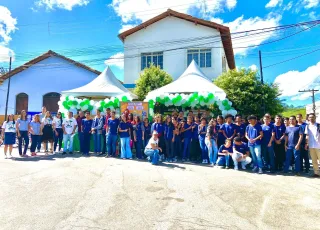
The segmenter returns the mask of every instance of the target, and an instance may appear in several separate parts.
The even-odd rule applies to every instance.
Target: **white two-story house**
[[[137,80],[141,72],[152,63],[164,70],[172,76],[175,81],[185,70],[191,62],[194,59],[208,78],[213,79],[225,71],[235,68],[235,63],[230,32],[229,28],[213,22],[193,17],[189,15],[177,12],[169,9],[165,12],[143,23],[138,26],[119,34],[119,38],[124,42],[124,83],[127,88],[134,88],[136,79]]]

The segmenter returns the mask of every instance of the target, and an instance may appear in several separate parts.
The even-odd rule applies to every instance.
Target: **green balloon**
[[[78,105],[78,102],[77,101],[73,101],[73,105],[76,106]]]
[[[68,106],[72,106],[73,105],[73,101],[68,101]]]
[[[206,103],[210,102],[209,101],[209,98],[205,98],[204,101]]]
[[[65,101],[61,104],[65,107],[69,106],[68,105],[68,103],[69,102]]]
[[[123,96],[122,99],[123,102],[127,102],[128,100],[127,96]]]
[[[69,101],[69,96],[66,96],[66,101]]]
[[[209,99],[213,99],[214,97],[215,96],[211,93],[209,93],[208,96]]]
[[[149,108],[153,108],[152,109],[154,108],[154,104],[149,104]]]
[[[83,107],[85,104],[83,101],[80,103],[80,107]]]
[[[149,105],[154,104],[154,100],[150,99],[152,100],[149,100]]]
[[[117,98],[115,98],[114,103],[116,103],[118,106],[118,103],[121,101]]]
[[[199,102],[202,101],[204,101],[204,96],[199,96]]]
[[[70,110],[70,106],[67,105],[65,108],[65,109]]]
[[[228,105],[224,107],[226,111],[227,110],[230,110],[231,108],[231,107],[228,103]]]
[[[222,105],[227,106],[228,105],[228,101],[227,100],[223,100],[222,103]]]
[[[166,101],[164,102],[169,102],[170,100],[170,98],[166,96],[164,100]]]
[[[93,106],[91,105],[89,105],[88,108],[89,111],[92,111],[93,110]]]
[[[194,98],[196,99],[198,96],[198,92],[194,92],[193,95]]]
[[[159,103],[161,99],[159,98],[161,97],[156,97],[156,102],[158,102]]]

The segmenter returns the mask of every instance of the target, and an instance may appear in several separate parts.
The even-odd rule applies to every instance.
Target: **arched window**
[[[59,108],[58,103],[60,99],[60,95],[59,93],[51,92],[52,93],[48,93],[43,96],[43,106],[45,106],[47,110],[47,111],[54,112],[54,113],[58,111]]]
[[[21,93],[16,96],[16,109],[15,113],[18,114],[20,114],[22,110],[28,111],[28,95],[25,93]]]

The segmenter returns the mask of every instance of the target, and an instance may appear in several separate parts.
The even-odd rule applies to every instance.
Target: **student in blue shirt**
[[[234,138],[233,151],[232,157],[234,164],[234,170],[238,170],[238,163],[241,163],[243,171],[244,170],[246,169],[246,165],[250,164],[252,160],[250,157],[250,152],[247,143],[242,142],[240,137],[236,137]]]
[[[153,131],[157,131],[158,134],[159,146],[162,149],[164,149],[165,145],[164,136],[164,127],[162,121],[162,116],[159,114],[155,116],[155,122],[152,124],[151,129],[151,133],[153,133]],[[161,154],[160,161],[164,160],[164,154],[162,151]]]
[[[174,127],[171,120],[171,118],[168,114],[168,116],[166,116],[166,120],[164,126],[165,146],[166,144],[166,153],[168,161],[169,162],[173,162],[174,158],[174,148],[173,150],[174,142]]]
[[[230,139],[226,139],[225,144],[219,147],[218,155],[217,166],[225,166],[225,169],[229,169],[230,162],[230,158],[231,158],[233,153],[232,142]]]
[[[193,134],[192,129],[193,128],[192,119],[193,118],[189,117],[187,119],[187,123],[185,123],[183,127],[181,132],[183,133],[184,139],[183,154],[182,158],[182,162],[187,161],[189,161],[190,155],[190,145]]]
[[[96,111],[96,115],[94,119],[93,118],[92,128],[92,132],[94,143],[94,150],[95,154],[98,154],[99,156],[103,155],[101,151],[102,148],[101,147],[102,141],[101,143],[102,138],[103,120],[102,115],[101,117],[101,112],[98,108]]]
[[[273,131],[272,133],[274,141],[275,163],[275,170],[280,171],[284,170],[283,169],[285,158],[285,135],[286,127],[282,122],[282,118],[280,115],[276,115],[275,118],[275,122],[273,127]]]
[[[231,139],[231,140],[235,137],[236,133],[236,126],[232,123],[233,119],[233,116],[231,114],[227,114],[225,117],[226,122],[221,126],[221,128],[223,135],[225,139]]]
[[[27,118],[27,115],[25,110],[22,110],[21,113],[20,118],[17,119],[16,125],[16,129],[19,142],[19,155],[22,156],[26,156],[27,150],[28,150],[29,142],[28,129],[29,131],[29,122]],[[22,153],[22,139],[23,139],[25,144],[24,146],[24,150]]]
[[[263,173],[262,167],[263,167],[261,155],[261,140],[263,136],[263,132],[261,126],[262,125],[257,124],[257,117],[251,114],[248,118],[249,124],[246,129],[246,137],[248,140],[248,144],[251,156],[253,161],[254,167],[252,171],[255,172],[259,169],[258,173],[261,174]]]
[[[172,122],[174,126],[174,145],[173,150],[174,148],[174,155],[175,157],[173,161],[177,163],[178,157],[181,157],[182,144],[181,129],[181,124],[176,120],[178,119],[173,117],[172,120]]]
[[[217,145],[218,129],[216,123],[217,122],[213,119],[211,119],[208,125],[206,134],[206,138],[205,142],[208,150],[209,158],[209,163],[213,166],[216,164],[218,156],[218,149]]]
[[[133,131],[134,139],[134,143],[136,151],[136,158],[138,159],[142,159],[142,148],[144,137],[144,126],[139,116],[135,116],[134,119]]]
[[[206,145],[205,140],[207,129],[207,122],[206,118],[201,118],[201,123],[198,127],[199,143],[201,150],[202,155],[201,156],[202,160],[202,164],[208,164],[208,150]]]
[[[265,115],[263,119],[264,124],[260,127],[262,127],[263,135],[261,146],[262,156],[263,163],[265,168],[268,168],[266,167],[270,166],[270,172],[273,173],[275,172],[275,155],[273,147],[273,140],[274,136],[272,135],[274,127],[273,126],[271,123],[271,117],[267,115]]]
[[[224,122],[224,120],[223,116],[219,115],[217,117],[217,128],[218,132],[217,143],[218,148],[225,143],[225,135],[224,137],[223,132],[221,128],[223,126]]]
[[[242,121],[242,117],[239,115],[237,115],[235,119],[236,135],[237,136],[239,136],[243,142],[246,142],[247,141],[245,137],[245,134],[246,126]]]
[[[190,144],[190,157],[192,161],[196,161],[197,162],[202,157],[200,156],[201,150],[199,142],[199,139],[198,128],[200,124],[200,120],[198,116],[194,116],[194,121],[192,131],[193,135],[192,136],[192,140]]]
[[[124,114],[121,115],[121,120],[119,124],[118,130],[120,138],[121,148],[121,158],[124,159],[132,159],[132,154],[130,146],[130,134],[131,124],[127,122],[126,115]]]
[[[107,121],[107,131],[106,129],[107,137],[107,145],[108,155],[106,156],[113,157],[116,155],[116,145],[118,137],[118,127],[120,122],[118,118],[115,117],[115,111],[111,111],[111,116]]]
[[[301,165],[300,171],[303,172],[303,162],[304,160],[305,172],[305,173],[309,173],[310,165],[309,159],[309,155],[308,150],[305,149],[306,140],[306,136],[305,133],[302,140],[300,150],[300,167]],[[302,114],[297,114],[296,119],[297,117],[297,125],[301,127],[303,132],[304,134],[306,127],[307,125],[304,121],[303,123],[303,118]]]
[[[295,166],[295,170],[297,175],[300,175],[300,152],[301,144],[303,137],[303,128],[298,126],[296,122],[296,117],[292,115],[289,119],[289,125],[286,129],[285,145],[286,153],[286,158],[284,170],[284,173],[288,173],[290,163],[293,155],[294,157]]]
[[[148,118],[144,118],[144,130],[145,128],[144,135],[144,149],[147,146],[148,142],[152,135],[151,132],[151,126],[149,122]]]
[[[40,138],[41,140],[42,132],[42,125],[40,120],[40,116],[41,115],[37,114],[33,117],[33,121],[30,124],[29,132],[31,133],[31,140],[32,140],[30,149],[31,153],[31,156],[36,156],[37,154],[35,153],[37,145],[38,145],[39,141]]]
[[[85,156],[89,156],[90,146],[91,141],[92,125],[93,121],[90,116],[90,112],[87,111],[85,114],[85,119],[82,119],[81,127],[79,127],[83,135],[83,155]]]

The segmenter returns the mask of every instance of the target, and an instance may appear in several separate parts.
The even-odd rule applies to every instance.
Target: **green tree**
[[[214,80],[214,84],[223,89],[227,95],[227,98],[233,103],[233,107],[241,114],[245,116],[252,114],[262,117],[263,115],[263,100],[265,103],[265,111],[273,115],[280,113],[284,110],[283,105],[279,97],[281,94],[278,85],[266,83],[263,85],[257,75],[257,71],[253,71],[249,69],[241,69],[239,70],[231,70],[221,75],[216,79]]]
[[[147,95],[149,92],[159,88],[172,82],[173,81],[172,77],[158,66],[151,65],[149,68],[145,68],[143,72],[141,73],[139,78],[136,82],[136,86],[134,90],[134,93],[138,96],[139,100],[144,100]]]

